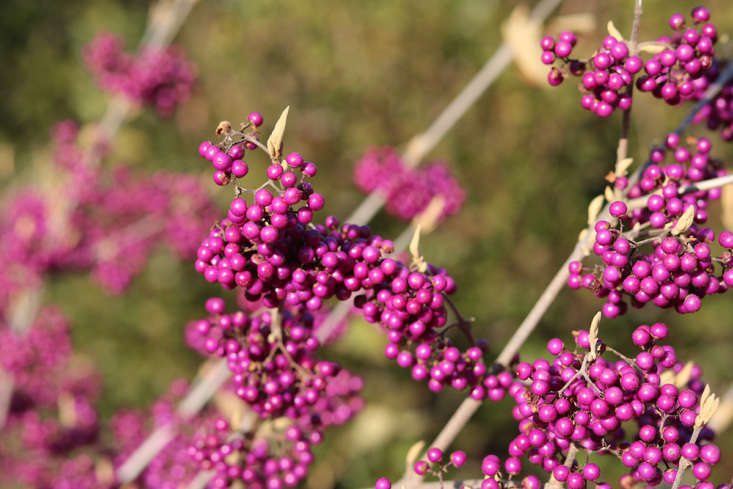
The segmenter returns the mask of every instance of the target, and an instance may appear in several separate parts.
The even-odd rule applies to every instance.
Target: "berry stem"
[[[617,152],[617,163],[628,157],[628,141],[630,129],[630,123],[631,107],[627,110],[623,111],[622,120],[622,126],[621,135],[618,143]],[[630,40],[629,43],[629,52],[632,57],[638,55],[638,37],[641,14],[642,14],[642,0],[636,0],[635,3],[634,15]],[[628,86],[626,93],[628,96],[632,96],[634,84],[632,75],[632,81]]]
[[[674,482],[671,489],[678,489],[682,481],[685,471],[693,465],[688,459],[683,456],[680,459],[675,478]],[[696,443],[698,437],[702,428],[696,425],[690,438],[689,443]]]
[[[701,181],[690,185],[683,186],[678,189],[678,195],[684,195],[689,193],[708,190],[733,184],[733,174]],[[646,206],[649,195],[626,201],[628,209],[632,210],[645,207]]]

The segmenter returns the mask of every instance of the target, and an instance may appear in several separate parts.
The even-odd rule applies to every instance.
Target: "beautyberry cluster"
[[[624,296],[630,297],[632,306],[641,307],[651,302],[660,307],[674,307],[679,313],[692,313],[700,309],[702,298],[707,295],[724,292],[733,285],[733,275],[730,250],[733,245],[733,233],[725,230],[718,235],[718,242],[724,250],[720,257],[715,257],[711,245],[715,240],[715,233],[709,228],[701,227],[707,220],[707,207],[710,200],[720,199],[721,192],[719,188],[680,193],[681,189],[704,179],[725,175],[718,162],[710,157],[711,142],[703,137],[689,145],[683,144],[678,135],[673,132],[667,136],[665,146],[652,149],[650,156],[651,164],[645,169],[639,182],[629,189],[627,195],[632,198],[646,198],[646,206],[630,209],[622,200],[610,203],[611,221],[600,221],[596,224],[593,253],[603,260],[603,264],[590,269],[584,268],[580,262],[570,262],[568,283],[571,288],[586,287],[607,300],[602,310],[606,317],[614,317],[625,312],[627,308]],[[674,162],[662,164],[671,152]],[[690,219],[685,228],[681,222],[686,217]]]
[[[378,191],[386,197],[386,210],[391,214],[403,220],[409,220],[426,210],[433,199],[437,198],[441,199],[440,220],[459,212],[465,200],[465,193],[447,165],[441,162],[432,162],[420,168],[413,168],[405,164],[398,152],[391,147],[369,149],[356,164],[354,168],[354,181],[358,188],[366,193]]]
[[[630,472],[621,479],[622,487],[639,482],[653,487],[665,482],[672,485],[677,471],[676,467],[682,457],[693,463],[693,473],[699,483],[708,480],[712,467],[721,459],[717,447],[706,442],[713,434],[705,425],[709,419],[709,392],[700,380],[701,369],[691,364],[685,365],[677,360],[674,348],[659,343],[667,336],[667,325],[656,323],[639,327],[632,333],[632,341],[642,350],[633,358],[628,358],[604,344],[587,331],[575,332],[575,348],[568,348],[559,338],[548,342],[548,351],[556,358],[551,362],[541,359],[531,364],[524,362],[517,364],[515,371],[520,383],[515,384],[512,394],[516,402],[513,414],[519,425],[520,434],[509,444],[509,455],[517,459],[526,456],[531,463],[552,474],[557,481],[568,484],[567,488],[580,489],[589,481],[600,483],[601,471],[596,463],[562,465],[571,445],[592,454],[618,457]]]
[[[544,37],[541,41],[543,52],[541,59],[545,64],[553,64],[559,57],[563,62],[562,66],[552,68],[547,81],[553,86],[559,85],[567,75],[581,76],[581,86],[584,94],[581,98],[581,106],[602,117],[609,117],[616,108],[628,111],[631,107],[631,97],[629,88],[633,82],[633,76],[641,70],[642,60],[637,56],[631,56],[627,43],[610,36],[605,38],[601,47],[587,62],[569,58],[578,38],[571,32],[562,32],[557,40],[549,36]]]
[[[685,29],[685,17],[679,13],[670,17],[670,25],[675,32],[672,36],[660,37],[656,42],[641,42],[636,47],[642,52],[647,51],[655,53],[646,61],[630,50],[629,43],[612,35],[605,38],[600,48],[587,60],[569,58],[578,40],[572,32],[563,32],[557,40],[547,35],[541,40],[542,62],[553,66],[548,75],[548,83],[552,86],[558,86],[568,76],[580,77],[581,106],[601,117],[609,117],[616,108],[627,110],[631,109],[634,78],[637,74],[636,87],[643,92],[648,92],[672,105],[676,105],[683,101],[698,98],[708,83],[705,76],[714,64],[714,46],[717,40],[717,30],[713,24],[707,23],[711,13],[703,7],[696,7],[690,15],[693,26]]]
[[[117,37],[110,34],[101,34],[84,48],[84,59],[88,69],[95,77],[99,85],[105,90],[122,95],[138,103],[150,105],[162,116],[171,116],[178,105],[189,99],[196,74],[196,69],[177,48],[171,47],[164,49],[147,49],[136,55],[127,54],[123,50],[123,42]]]
[[[212,317],[197,321],[194,326],[198,334],[204,337],[203,346],[205,353],[227,358],[228,367],[232,371],[235,393],[263,418],[287,417],[296,418],[301,416],[324,395],[327,387],[341,369],[336,363],[317,360],[314,353],[320,345],[313,335],[313,317],[308,312],[298,315],[286,311],[280,316],[268,311],[250,315],[240,311],[230,314],[224,314],[224,301],[219,298],[208,299],[206,306]]]
[[[717,40],[717,29],[713,24],[707,23],[710,18],[710,13],[705,7],[695,7],[690,14],[691,26],[686,29],[685,18],[682,14],[671,15],[669,25],[676,32],[671,36],[661,37],[656,42],[665,48],[654,55],[644,63],[644,74],[639,77],[636,83],[640,91],[652,93],[656,98],[661,98],[671,105],[676,105],[695,96],[697,91],[695,80],[702,78],[713,65],[714,47]]]

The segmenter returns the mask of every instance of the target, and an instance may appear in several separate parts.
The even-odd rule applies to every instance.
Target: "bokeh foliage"
[[[195,150],[200,140],[211,137],[218,120],[242,121],[251,109],[264,113],[268,129],[284,105],[292,105],[285,145],[319,164],[318,188],[328,199],[327,209],[342,219],[362,198],[351,183],[352,166],[366,148],[376,145],[402,145],[427,125],[491,55],[501,41],[500,26],[515,2],[486,0],[414,1],[200,0],[176,40],[200,69],[195,95],[172,119],[162,120],[144,110],[120,132],[114,156],[144,172],[162,168],[211,176]],[[570,251],[585,220],[587,202],[603,188],[602,176],[612,167],[621,116],[602,121],[580,108],[577,93],[569,82],[556,89],[532,86],[511,66],[427,158],[448,160],[468,191],[466,208],[421,243],[425,257],[451,271],[460,286],[456,301],[497,353]],[[6,189],[33,181],[38,162],[49,158],[48,131],[59,120],[70,118],[87,124],[100,118],[109,98],[97,89],[82,64],[81,47],[101,31],[122,35],[131,50],[144,30],[149,2],[124,0],[4,1],[0,7],[0,52],[5,68],[0,73],[0,182]],[[203,299],[221,290],[204,282],[191,266],[160,251],[125,297],[109,297],[84,276],[62,276],[52,280],[46,299],[58,303],[73,320],[75,347],[98,362],[106,382],[101,411],[107,417],[118,406],[147,406],[175,377],[192,377],[200,360],[182,344],[184,322],[203,314]],[[380,475],[396,476],[402,471],[407,448],[418,439],[431,439],[462,399],[456,392],[435,396],[382,356],[384,340],[372,327],[357,322],[332,354],[365,376],[368,409],[350,425],[328,435],[308,484],[315,488],[368,486]],[[698,361],[715,390],[722,391],[732,380],[733,304],[729,295],[706,299],[703,311],[687,317],[649,307],[602,324],[602,335],[630,352],[630,328],[643,322],[667,321],[680,358]],[[522,352],[530,359],[544,353],[545,342],[554,335],[569,340],[570,330],[585,327],[601,303],[587,292],[564,290]],[[461,436],[458,443],[474,460],[464,474],[477,475],[477,461],[489,450],[501,450],[512,435],[508,402],[484,407]],[[637,160],[685,115],[647,96],[635,99],[630,152]],[[599,27],[584,37],[590,47],[599,44],[609,18],[624,32],[630,30],[632,2],[566,1],[560,13],[591,12]],[[666,17],[694,6],[682,1],[646,2],[641,37],[647,39],[667,30]],[[733,33],[733,11],[728,0],[707,1],[720,33]],[[372,225],[385,236],[397,236],[405,225],[381,213]],[[712,135],[716,154],[733,163],[733,148]],[[720,480],[733,472],[733,457],[727,457],[718,469]],[[733,431],[721,436],[724,453],[733,453]],[[211,186],[222,202],[230,195]],[[711,221],[719,223],[718,210],[711,211]]]

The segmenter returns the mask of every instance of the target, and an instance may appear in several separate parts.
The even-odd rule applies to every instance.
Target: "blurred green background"
[[[286,104],[291,106],[285,145],[319,164],[318,190],[326,195],[328,211],[343,219],[363,199],[351,182],[353,164],[370,145],[403,145],[426,127],[502,42],[500,27],[516,3],[486,0],[256,1],[200,0],[175,40],[198,66],[199,77],[193,98],[168,120],[144,110],[119,133],[114,157],[147,172],[160,168],[198,174],[209,180],[211,172],[195,152],[199,141],[211,138],[218,120],[241,121],[254,109],[264,114],[266,131]],[[476,318],[477,335],[488,339],[495,354],[500,350],[568,254],[586,220],[586,205],[604,186],[603,176],[612,168],[621,115],[602,120],[581,109],[573,82],[555,89],[532,85],[511,65],[427,158],[448,161],[468,192],[464,210],[421,241],[424,256],[449,270],[460,286],[455,301],[465,314]],[[136,0],[3,1],[0,7],[0,55],[6,68],[0,71],[0,180],[4,188],[32,182],[34,162],[49,158],[48,131],[57,121],[69,118],[85,123],[100,119],[108,101],[82,66],[81,48],[100,32],[118,33],[132,50],[144,30],[150,3]],[[46,296],[72,317],[75,346],[98,362],[106,384],[100,408],[107,417],[119,406],[148,406],[174,378],[193,376],[201,360],[183,345],[182,332],[185,321],[202,316],[204,299],[222,290],[205,282],[192,267],[160,251],[124,297],[107,296],[86,276],[55,277]],[[384,338],[371,327],[357,323],[331,354],[365,376],[368,407],[352,424],[328,433],[307,485],[314,488],[370,486],[380,474],[396,478],[403,472],[405,451],[416,441],[432,439],[463,397],[456,392],[433,395],[382,355]],[[698,362],[715,391],[722,393],[732,381],[733,303],[728,295],[707,298],[700,313],[684,316],[650,307],[602,324],[602,336],[625,352],[633,352],[628,338],[634,325],[656,321],[668,323],[679,358]],[[602,303],[587,292],[564,290],[521,353],[529,359],[542,355],[548,338],[569,339],[571,329],[584,328]],[[484,406],[453,447],[466,450],[472,462],[458,475],[477,476],[480,459],[489,451],[501,453],[515,431],[506,402]],[[684,117],[684,112],[644,95],[635,99],[630,148],[637,161]],[[602,38],[609,18],[625,33],[630,29],[633,2],[564,1],[559,14],[590,13],[597,26],[583,37],[579,53],[589,55]],[[672,13],[689,11],[694,4],[680,1],[647,1],[640,36],[648,40],[668,31],[666,20]],[[733,10],[729,0],[707,1],[720,33],[733,33]],[[372,226],[384,236],[397,236],[405,225],[381,213]],[[712,134],[714,154],[731,161],[733,148]],[[730,480],[733,457],[725,456],[716,481]],[[733,454],[733,429],[719,437],[725,453]],[[231,195],[210,186],[222,204]],[[719,226],[719,207],[711,210],[711,222]]]

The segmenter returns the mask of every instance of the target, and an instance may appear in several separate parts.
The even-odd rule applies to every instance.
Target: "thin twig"
[[[678,188],[678,195],[683,195],[695,192],[708,190],[733,184],[733,174],[701,181]],[[626,205],[629,210],[644,208],[647,204],[650,195],[645,196],[627,201]]]
[[[624,110],[622,116],[622,129],[617,148],[617,163],[628,157],[628,141],[630,129],[630,123],[631,107],[627,110]],[[642,11],[642,0],[636,0],[630,40],[628,48],[629,48],[630,55],[634,56],[638,54],[638,37],[640,22]],[[632,74],[631,82],[627,88],[625,94],[630,97],[633,97],[634,78]]]

